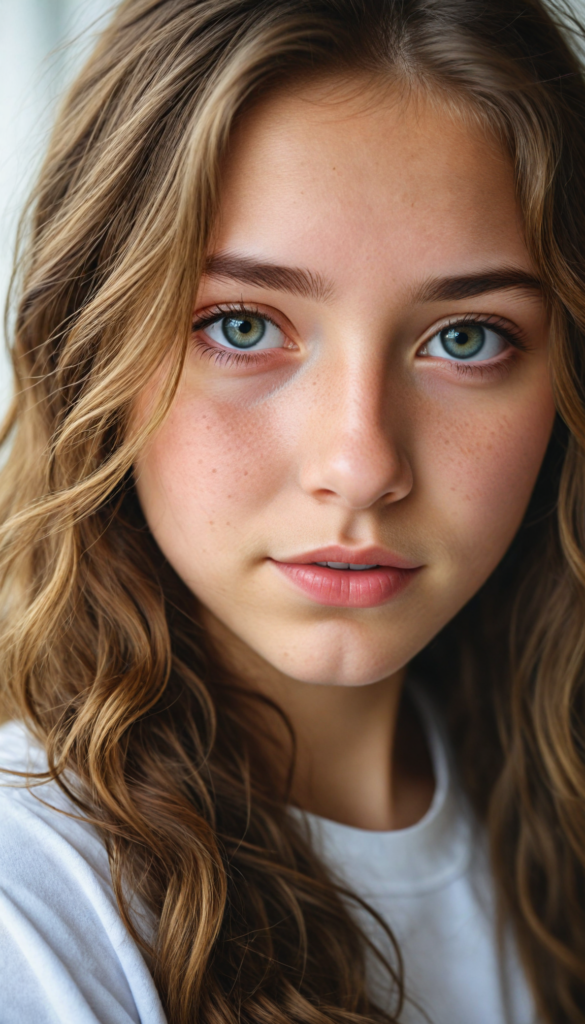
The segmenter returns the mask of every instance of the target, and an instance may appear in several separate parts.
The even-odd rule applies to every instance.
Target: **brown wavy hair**
[[[507,556],[480,592],[419,658],[421,671],[445,706],[465,783],[489,832],[503,920],[512,922],[539,1013],[550,1024],[585,1023],[585,84],[577,55],[583,33],[569,9],[535,0],[124,0],[62,104],[39,181],[24,218],[9,323],[16,395],[1,436],[7,452],[0,478],[0,684],[6,715],[24,718],[47,748],[51,773],[65,789],[64,770],[72,768],[78,783],[72,796],[105,836],[119,908],[131,933],[146,950],[170,1024],[360,1024],[398,1020],[403,1000],[399,953],[379,922],[384,963],[394,983],[395,1005],[382,1010],[367,993],[368,941],[351,916],[349,905],[286,812],[287,790],[270,749],[271,719],[279,710],[244,691],[222,665],[198,622],[196,603],[166,564],[146,527],[133,487],[132,463],[173,402],[191,329],[192,306],[219,204],[222,162],[236,117],[267,91],[309,76],[367,75],[426,92],[481,119],[512,155],[529,250],[544,284],[552,319],[551,360],[559,418],[526,518]],[[135,400],[157,372],[163,379],[148,423],[137,426],[132,417]],[[149,910],[152,929],[138,926],[133,899]]]

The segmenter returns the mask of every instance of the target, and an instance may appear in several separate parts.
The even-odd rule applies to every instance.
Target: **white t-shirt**
[[[0,1024],[165,1024],[165,1017],[145,959],[123,925],[114,898],[105,846],[91,826],[56,809],[77,813],[53,782],[28,790],[0,781]],[[295,812],[306,824],[316,845],[334,873],[378,911],[390,923],[403,951],[408,991],[435,1024],[534,1024],[532,1003],[512,949],[506,954],[502,977],[495,944],[490,880],[479,837],[475,834],[471,816],[457,790],[441,736],[431,719],[427,722],[437,788],[430,810],[415,827],[395,832],[370,832]],[[0,766],[17,770],[42,770],[46,765],[45,753],[31,745],[21,724],[10,723],[0,728]],[[408,1002],[402,1018],[406,1024],[421,1024],[426,1018]]]
[[[499,954],[496,939],[494,893],[485,839],[457,783],[446,740],[429,703],[417,689],[412,692],[427,733],[435,777],[435,792],[429,810],[417,824],[403,830],[380,832],[355,828],[302,812],[295,812],[307,827],[314,847],[341,883],[364,900],[386,921],[398,942],[403,958],[407,998],[400,1020],[407,1024],[516,1024],[537,1024],[534,1006],[510,935],[503,955]],[[367,913],[355,908],[361,925],[375,940],[378,935]],[[374,971],[375,995],[385,996]]]

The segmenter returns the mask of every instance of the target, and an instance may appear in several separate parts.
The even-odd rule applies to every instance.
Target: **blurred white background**
[[[93,36],[105,22],[108,10],[115,5],[115,0],[0,0],[0,305],[3,309],[12,264],[15,230],[24,199],[36,171],[50,127],[56,100],[79,64]],[[0,350],[0,417],[4,412],[11,385],[2,332]]]

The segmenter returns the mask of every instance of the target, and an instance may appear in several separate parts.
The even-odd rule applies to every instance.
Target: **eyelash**
[[[527,350],[527,345],[522,331],[508,322],[508,321],[496,316],[482,316],[467,315],[457,318],[451,318],[439,329],[441,330],[454,326],[464,326],[470,324],[493,329],[513,347],[523,351]]]
[[[458,318],[450,318],[440,329],[471,324],[492,329],[504,339],[516,351],[526,352],[529,347],[521,330],[498,316],[483,316],[465,315]],[[460,377],[472,378],[494,378],[505,373],[508,360],[497,359],[497,361],[485,363],[448,362],[449,369]]]
[[[499,317],[495,316],[484,317],[468,315],[462,317],[449,319],[442,328],[471,324],[493,329],[515,349],[521,351],[526,351],[528,346],[520,329]],[[274,319],[253,305],[243,306],[237,303],[228,303],[214,306],[207,316],[197,318],[191,326],[194,334],[210,326],[226,315],[233,313],[244,315],[260,316],[282,331],[282,327]],[[257,352],[240,352],[228,349],[218,349],[198,339],[197,346],[202,355],[206,355],[215,362],[223,366],[249,364],[268,357],[273,350],[265,350]],[[484,376],[501,370],[500,363],[484,364],[478,363],[472,364],[453,361],[454,369],[462,376]]]
[[[240,352],[228,349],[218,349],[199,339],[196,346],[202,355],[206,355],[216,363],[224,366],[257,363],[264,358],[270,358],[270,354],[274,349],[262,350],[258,352]],[[259,316],[282,331],[282,327],[271,317],[253,305],[242,306],[236,303],[228,303],[214,306],[207,316],[197,318],[192,325],[194,335],[215,323],[223,317],[231,313],[242,315]]]

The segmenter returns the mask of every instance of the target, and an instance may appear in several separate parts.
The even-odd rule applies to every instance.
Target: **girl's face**
[[[361,685],[385,678],[405,665],[480,587],[506,551],[523,517],[550,436],[554,410],[547,360],[547,317],[523,238],[509,160],[491,137],[469,122],[420,99],[407,104],[395,97],[314,88],[274,96],[242,120],[226,161],[222,208],[207,270],[194,307],[196,328],[178,394],[168,418],[137,464],[137,488],[149,526],[167,559],[204,606],[209,625],[283,674],[307,682]]]

